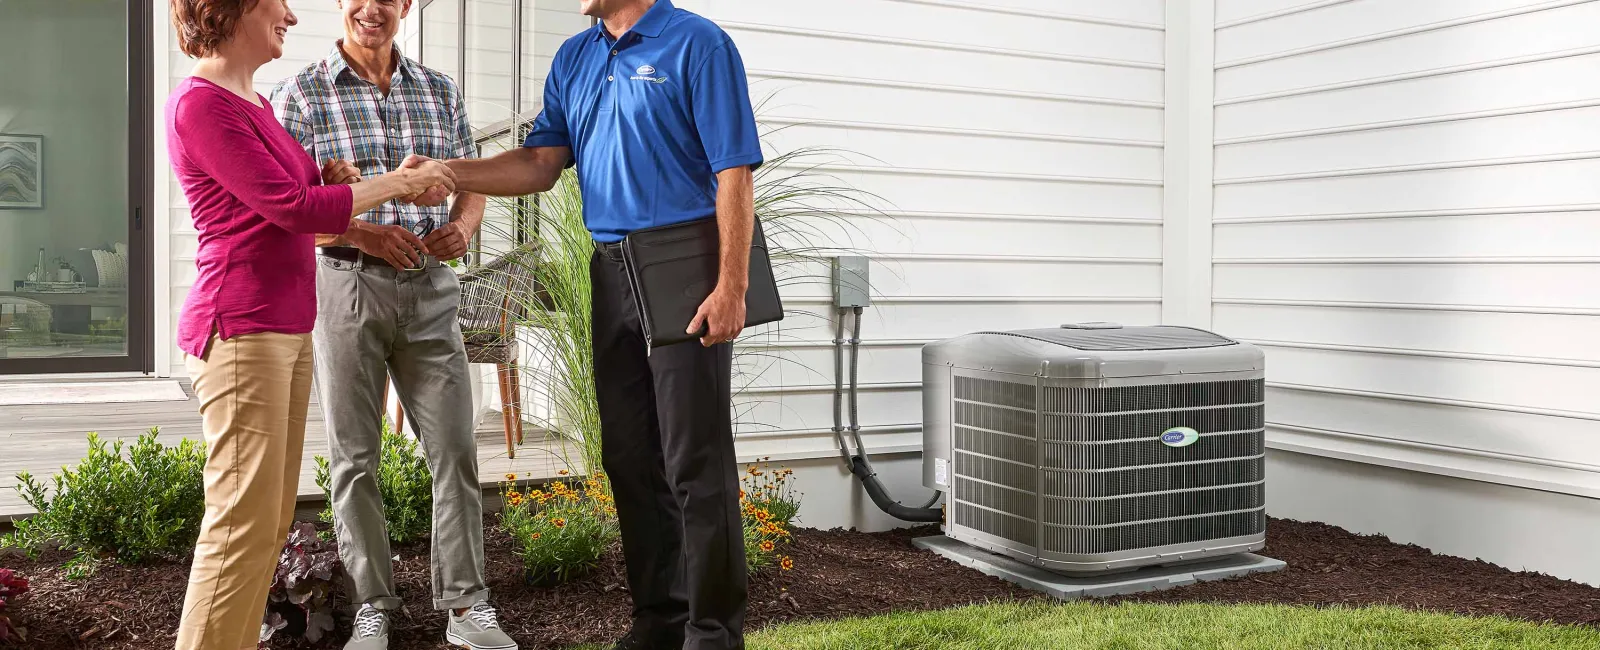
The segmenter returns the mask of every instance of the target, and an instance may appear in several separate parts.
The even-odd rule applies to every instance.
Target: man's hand
[[[333,185],[352,184],[361,181],[362,177],[360,170],[351,162],[337,159],[325,161],[321,171],[322,178],[324,185]]]
[[[746,316],[746,307],[743,288],[736,291],[719,285],[702,304],[686,330],[687,334],[695,334],[704,326],[707,331],[700,339],[703,346],[708,347],[721,343],[732,341],[742,331]]]
[[[441,185],[437,185],[422,193],[399,199],[403,202],[426,207],[431,207],[442,205],[451,193],[451,189]],[[431,160],[430,158],[416,154],[412,154],[403,161],[401,168],[413,168]]]
[[[422,240],[427,253],[443,261],[458,259],[467,253],[470,236],[463,222],[459,220],[452,220],[435,230]]]
[[[425,249],[423,242],[415,234],[398,226],[372,224],[355,218],[343,238],[351,245],[366,253],[386,260],[398,270],[421,266],[421,258],[418,252]]]

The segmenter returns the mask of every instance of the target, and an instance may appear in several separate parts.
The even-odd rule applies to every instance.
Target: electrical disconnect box
[[[860,256],[838,256],[833,259],[833,294],[835,306],[841,308],[866,307],[871,306],[868,257]]]

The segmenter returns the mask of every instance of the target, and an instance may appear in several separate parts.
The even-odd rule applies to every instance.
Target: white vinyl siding
[[[1264,346],[1268,352],[1269,448],[1586,497],[1600,496],[1600,406],[1600,348],[1592,334],[1600,312],[1600,182],[1600,31],[1600,2],[1514,0],[1288,2],[1217,0],[1215,90],[1214,328]],[[1531,550],[1490,551],[1421,531],[1413,539],[1458,553],[1594,579],[1598,569]],[[1469,524],[1429,520],[1436,528],[1461,530]],[[1407,528],[1397,520],[1382,530]]]
[[[730,34],[744,57],[769,153],[824,146],[846,155],[826,172],[854,187],[881,196],[889,220],[857,219],[845,244],[876,258],[871,271],[876,304],[864,312],[860,410],[867,445],[874,450],[915,450],[921,444],[920,346],[928,341],[991,328],[1050,327],[1076,320],[1156,321],[1160,318],[1162,234],[1163,44],[1162,1],[992,2],[885,0],[816,0],[804,3],[737,0],[679,0],[676,5],[713,19]],[[756,341],[751,352],[778,356],[746,368],[762,370],[752,389],[739,396],[741,455],[832,456],[832,311],[826,281],[785,287],[786,308],[810,312],[788,317],[775,336]],[[910,499],[924,490],[911,483],[892,486]],[[826,278],[825,267],[807,271]]]

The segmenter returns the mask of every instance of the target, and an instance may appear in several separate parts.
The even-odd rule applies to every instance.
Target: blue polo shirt
[[[637,229],[674,224],[715,215],[716,172],[740,166],[757,167],[764,161],[741,57],[731,38],[714,23],[689,11],[678,9],[668,0],[659,0],[629,32],[614,40],[601,23],[567,40],[556,53],[544,90],[544,106],[525,141],[524,147],[571,147],[583,197],[585,222],[596,241],[615,242]]]

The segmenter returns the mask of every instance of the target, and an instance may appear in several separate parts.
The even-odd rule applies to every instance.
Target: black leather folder
[[[696,340],[705,334],[705,326],[696,334],[685,332],[694,316],[716,286],[720,269],[720,237],[716,218],[712,217],[683,223],[634,231],[624,238],[622,247],[647,344],[651,349]],[[746,297],[746,328],[782,320],[783,310],[760,220],[756,219],[753,229]]]

